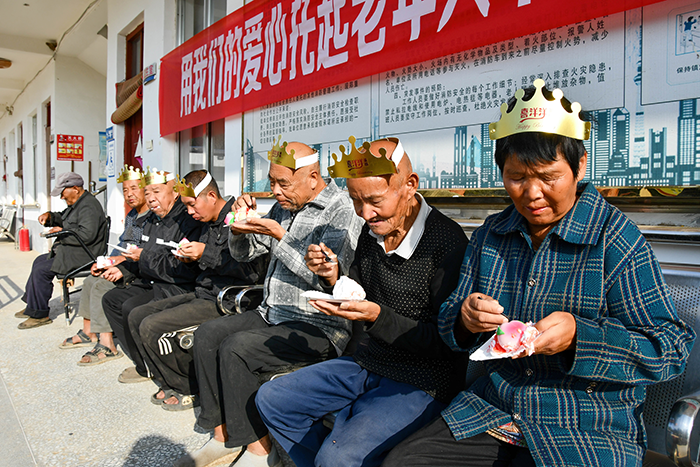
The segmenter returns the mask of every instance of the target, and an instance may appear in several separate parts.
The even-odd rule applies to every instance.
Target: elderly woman
[[[487,373],[454,399],[442,416],[398,445],[385,461],[384,466],[630,466],[641,465],[646,443],[642,414],[647,385],[667,380],[681,374],[695,337],[693,331],[679,321],[656,258],[636,226],[617,209],[609,205],[591,184],[582,184],[588,159],[582,140],[589,137],[590,123],[579,120],[580,105],[563,100],[560,89],[550,93],[538,79],[534,88],[519,91],[502,113],[501,121],[490,125],[491,139],[497,139],[495,157],[513,206],[489,218],[472,236],[462,266],[459,286],[442,306],[439,325],[443,340],[454,350],[470,351],[484,344],[501,324],[514,320],[533,322],[540,334],[534,342],[534,354],[485,361]]]

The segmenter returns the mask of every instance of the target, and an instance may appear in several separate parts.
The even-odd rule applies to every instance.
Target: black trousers
[[[35,259],[32,266],[32,270],[25,286],[25,292],[21,299],[27,304],[25,314],[33,318],[44,318],[49,316],[49,307],[48,303],[51,297],[53,290],[53,280],[56,274],[50,270],[55,258],[49,258],[49,254],[42,254]]]
[[[163,389],[171,389],[181,394],[191,395],[199,392],[191,352],[180,347],[175,332],[188,327],[198,325],[221,316],[214,301],[198,298],[193,292],[147,303],[133,309],[128,318],[130,333],[140,354],[153,376],[154,382]]]
[[[441,416],[407,438],[393,449],[384,461],[381,467],[535,467],[536,465],[530,453],[529,449],[512,445],[497,439],[486,433],[482,433],[478,435],[457,441],[453,436],[447,424]]]
[[[227,447],[245,446],[262,438],[268,432],[255,406],[255,396],[262,382],[259,375],[290,367],[296,364],[310,364],[336,357],[335,348],[322,331],[309,323],[295,321],[273,326],[268,324],[255,309],[241,314],[222,317],[202,324],[195,333],[194,356],[195,366],[200,392],[201,412],[197,422],[202,428],[211,429],[225,423],[228,435]]]
[[[154,299],[154,290],[150,289],[132,286],[128,286],[124,288],[116,288],[106,293],[102,299],[102,303],[103,309],[115,336],[119,339],[123,349],[135,364],[137,372],[143,376],[148,376],[148,370],[143,359],[139,353],[128,326],[128,318],[133,309],[139,306],[147,303]]]

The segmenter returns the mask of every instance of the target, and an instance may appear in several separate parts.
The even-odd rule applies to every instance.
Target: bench
[[[16,242],[13,226],[17,211],[15,207],[7,206],[3,210],[0,219],[0,237],[7,235],[14,242]]]

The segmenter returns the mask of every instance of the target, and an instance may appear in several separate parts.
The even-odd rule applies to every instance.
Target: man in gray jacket
[[[102,206],[92,195],[83,189],[83,179],[78,173],[69,172],[58,175],[55,188],[51,192],[51,196],[60,196],[68,206],[63,212],[47,212],[40,215],[38,221],[43,225],[51,228],[49,233],[70,230],[76,233],[95,257],[104,253],[105,247],[107,223]],[[49,253],[38,256],[35,260],[22,299],[28,306],[14,316],[27,319],[18,325],[20,330],[33,328],[51,323],[48,303],[53,291],[53,278],[58,274],[64,274],[90,262],[91,258],[82,248],[78,239],[71,235],[62,235],[53,245]]]

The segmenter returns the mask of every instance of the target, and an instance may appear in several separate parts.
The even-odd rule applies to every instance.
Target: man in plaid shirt
[[[391,467],[442,466],[641,466],[647,441],[641,415],[647,386],[681,374],[696,335],[679,320],[657,260],[637,227],[622,213],[607,203],[591,184],[581,184],[586,170],[587,155],[581,140],[587,139],[591,124],[579,120],[580,105],[561,101],[561,91],[541,91],[545,82],[537,80],[534,88],[519,91],[500,121],[489,128],[496,140],[495,158],[514,206],[488,218],[472,236],[462,265],[460,283],[441,309],[439,325],[443,340],[454,350],[470,351],[485,343],[500,324],[513,320],[534,323],[540,335],[534,342],[534,354],[485,361],[486,374],[457,396],[439,418],[398,445],[382,465]],[[548,108],[542,115],[560,115],[528,127],[526,107]]]
[[[281,149],[276,145],[270,153],[269,181],[277,202],[266,216],[232,223],[229,248],[234,259],[244,262],[269,254],[270,262],[264,284],[264,299],[259,307],[239,315],[226,316],[204,323],[195,333],[194,360],[200,391],[201,412],[197,422],[202,428],[214,430],[214,437],[199,450],[180,459],[175,466],[201,466],[235,459],[246,446],[245,451],[236,462],[236,466],[281,466],[279,457],[272,446],[265,426],[255,408],[254,397],[261,383],[259,375],[285,369],[293,365],[314,363],[341,355],[350,338],[351,323],[343,318],[328,316],[314,309],[301,294],[310,290],[323,291],[316,276],[307,268],[304,256],[309,245],[322,243],[338,254],[334,259],[345,274],[349,270],[363,220],[356,216],[350,197],[332,182],[326,183],[319,174],[318,154],[308,146],[300,143],[285,143]],[[256,209],[256,200],[245,193],[234,202],[234,210]]]

